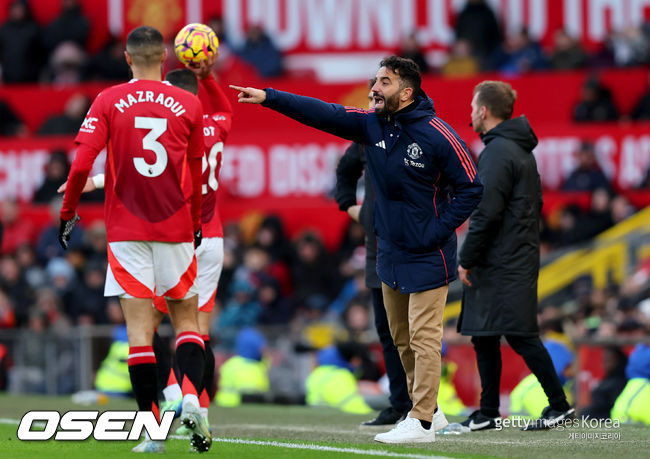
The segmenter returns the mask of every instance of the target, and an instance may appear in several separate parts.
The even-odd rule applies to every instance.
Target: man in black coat
[[[485,187],[482,200],[471,216],[468,234],[460,253],[459,276],[464,285],[461,316],[457,325],[461,334],[470,335],[475,349],[482,388],[480,406],[463,424],[474,430],[494,428],[499,421],[499,392],[501,369],[500,339],[503,334],[512,348],[523,357],[527,365],[540,382],[549,400],[550,406],[544,409],[541,419],[532,424],[532,428],[549,428],[574,415],[574,409],[569,406],[549,355],[540,340],[537,319],[537,283],[539,267],[539,220],[543,202],[539,175],[532,151],[537,144],[537,139],[525,116],[511,119],[516,93],[508,84],[496,81],[485,81],[476,86],[472,103],[472,127],[481,137],[486,146],[479,157],[478,174]]]
[[[391,335],[382,295],[381,282],[376,272],[377,254],[377,242],[374,230],[373,208],[375,199],[374,193],[368,173],[363,145],[354,142],[348,148],[340,160],[336,170],[336,185],[334,194],[340,210],[347,212],[353,220],[361,223],[365,231],[366,262],[365,271],[366,286],[371,290],[375,324],[382,348],[389,385],[389,399],[391,406],[381,411],[376,418],[362,423],[360,429],[380,428],[395,424],[406,416],[413,405],[409,397],[406,377],[399,354]],[[361,205],[357,204],[356,192],[358,179],[365,173],[364,186],[364,200]],[[369,108],[374,108],[372,92],[369,95]],[[369,82],[370,89],[377,81],[373,78]]]

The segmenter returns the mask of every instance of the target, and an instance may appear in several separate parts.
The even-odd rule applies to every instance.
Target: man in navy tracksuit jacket
[[[431,99],[420,89],[421,79],[417,65],[410,60],[393,56],[382,60],[372,92],[376,103],[373,111],[327,103],[316,99],[270,89],[265,90],[230,86],[239,91],[239,102],[260,104],[284,114],[305,124],[364,145],[370,176],[376,195],[374,223],[378,247],[377,272],[382,282],[382,290],[392,337],[399,351],[406,375],[413,407],[408,417],[389,432],[377,435],[374,440],[390,443],[423,442],[434,441],[436,427],[447,423],[441,412],[435,417],[441,365],[442,318],[449,283],[456,278],[456,228],[464,222],[481,199],[482,189],[475,166],[464,143],[451,127],[436,116]]]

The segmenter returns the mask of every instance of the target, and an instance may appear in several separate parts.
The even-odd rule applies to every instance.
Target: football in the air
[[[192,23],[183,27],[175,37],[174,46],[175,53],[180,61],[184,64],[189,65],[198,65],[200,61],[216,53],[219,45],[218,39],[214,31],[206,25],[198,23]]]

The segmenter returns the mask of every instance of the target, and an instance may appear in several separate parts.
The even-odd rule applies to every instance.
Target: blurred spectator
[[[413,60],[418,66],[422,74],[429,72],[429,66],[423,53],[420,45],[418,41],[416,32],[413,32],[406,37],[405,37],[400,46],[398,54],[401,57]]]
[[[13,311],[17,326],[24,326],[27,322],[29,312],[28,309],[33,299],[33,292],[25,280],[18,264],[14,258],[10,256],[4,256],[0,261],[0,287],[5,294],[9,296],[13,305]]]
[[[1,254],[7,254],[14,253],[19,246],[25,243],[32,243],[34,236],[34,227],[29,219],[20,218],[20,207],[14,199],[5,199],[2,203],[2,214],[1,218],[3,227],[2,247]]]
[[[575,209],[569,209],[568,211],[573,213],[573,222],[571,226],[564,228],[563,241],[566,244],[574,244],[586,241],[596,236],[613,225],[613,221],[611,213],[611,204],[609,192],[603,188],[593,191],[591,207],[589,211],[585,213]]]
[[[610,207],[611,207],[611,217],[613,224],[618,224],[632,215],[636,212],[636,209],[631,205],[626,197],[622,195],[617,195],[612,199]]]
[[[614,32],[611,36],[611,43],[615,65],[619,67],[623,67],[644,64],[648,62],[648,44],[639,26],[631,26],[623,29],[624,30]]]
[[[12,328],[16,326],[16,319],[14,311],[14,307],[10,298],[7,293],[0,289],[0,329],[7,328]]]
[[[43,183],[36,192],[33,198],[33,203],[49,203],[53,198],[57,196],[57,188],[66,181],[70,166],[67,156],[64,151],[58,150],[51,153],[48,163],[45,168],[45,178]]]
[[[632,113],[632,118],[636,120],[650,120],[650,71],[648,74],[648,88],[646,91],[641,97],[636,104],[634,109]]]
[[[442,74],[447,77],[460,77],[473,76],[479,72],[479,64],[475,57],[472,54],[471,43],[466,39],[459,39],[454,42],[450,56],[448,60],[441,69]]]
[[[351,275],[343,285],[334,301],[332,301],[327,310],[338,317],[342,315],[352,300],[356,298],[366,304],[370,304],[370,291],[367,287],[365,281],[365,247],[360,247],[356,254],[351,259],[347,264],[351,265],[350,269],[352,270]]]
[[[441,377],[438,395],[438,402],[441,410],[449,415],[455,416],[459,416],[466,413],[467,409],[458,396],[455,385],[453,381],[455,375],[458,368],[457,364],[449,358],[448,351],[448,347],[443,340],[441,352],[442,363],[441,370]]]
[[[49,207],[51,220],[50,225],[45,228],[40,235],[36,247],[36,252],[37,258],[42,264],[46,264],[51,259],[55,257],[64,257],[65,254],[58,240],[58,235],[60,223],[59,213],[63,203],[63,198],[59,196],[51,200]],[[78,250],[82,248],[82,244],[83,232],[77,224],[72,231],[69,243],[69,250]]]
[[[500,44],[502,39],[499,25],[495,13],[487,3],[483,0],[467,0],[465,5],[458,15],[456,22],[456,40],[467,39],[471,45],[471,49],[484,69],[489,58]]]
[[[127,81],[131,77],[130,69],[124,57],[125,43],[116,36],[111,35],[106,44],[99,53],[92,56],[87,62],[84,72],[84,79],[92,80]]]
[[[35,290],[41,287],[45,284],[45,273],[41,266],[37,264],[36,255],[33,247],[29,244],[22,244],[17,248],[15,257],[22,276],[29,288]]]
[[[536,70],[541,70],[547,68],[547,62],[540,46],[530,38],[527,28],[523,28],[517,31],[513,31],[508,34],[504,49],[505,53],[501,59],[495,57],[495,66],[501,71],[510,74],[521,74]]]
[[[219,406],[230,407],[239,406],[243,400],[262,401],[270,389],[268,373],[269,369],[269,362],[263,359],[266,344],[266,340],[259,331],[253,328],[244,328],[237,335],[235,345],[236,355],[227,360],[219,369],[219,387],[215,400]]]
[[[340,285],[336,270],[329,255],[325,250],[319,238],[312,233],[306,233],[296,242],[296,258],[292,268],[292,277],[295,288],[294,293],[297,303],[301,306],[306,306],[310,309],[324,309],[332,301],[339,290]]]
[[[280,52],[273,43],[262,27],[261,25],[251,25],[248,29],[246,35],[245,43],[238,53],[240,57],[250,64],[253,65],[260,75],[265,78],[280,76],[283,72],[282,56]]]
[[[601,44],[599,49],[591,55],[588,63],[589,67],[595,68],[597,69],[614,67],[615,63],[613,45],[615,35],[615,31],[610,31]]]
[[[227,348],[232,348],[234,344],[236,335],[241,328],[256,326],[261,309],[256,297],[256,291],[250,280],[243,276],[236,276],[231,286],[232,293],[232,297],[221,312],[217,324],[217,334],[222,344]]]
[[[78,0],[61,0],[62,9],[60,14],[48,25],[45,31],[45,41],[50,50],[54,49],[62,43],[68,41],[76,43],[82,49],[86,48],[90,27],[89,21],[82,13],[81,6]]]
[[[611,92],[607,87],[603,86],[597,78],[592,77],[583,85],[580,96],[579,102],[574,109],[573,118],[575,122],[594,122],[613,121],[618,119],[618,111],[615,106],[612,99]]]
[[[226,32],[224,22],[222,17],[216,16],[208,20],[206,24],[214,31],[219,41],[219,47],[223,44],[228,44],[229,42],[225,32]],[[220,53],[221,55],[221,48]]]
[[[628,381],[623,391],[616,400],[611,412],[611,418],[620,420],[623,424],[632,422],[650,425],[650,412],[647,408],[650,404],[650,345],[646,344],[638,344],[628,359],[628,363],[626,369],[626,374]]]
[[[583,140],[577,153],[577,163],[576,167],[565,181],[562,187],[563,191],[593,191],[599,188],[610,189],[610,185],[608,180],[602,171],[595,156],[594,147],[593,143]]]
[[[557,29],[553,36],[553,47],[550,59],[550,67],[556,70],[566,70],[582,68],[587,64],[587,56],[580,43],[569,35],[564,29]]]
[[[5,101],[0,100],[0,137],[4,136],[9,137],[14,136],[23,137],[27,135],[27,128],[18,116]]]
[[[317,356],[317,366],[305,381],[306,401],[309,406],[325,406],[335,408],[347,413],[358,414],[367,414],[373,411],[366,403],[359,392],[356,380],[352,371],[354,367],[350,361],[357,356],[349,356],[345,359],[336,345],[320,350]]]
[[[625,387],[627,380],[625,373],[625,369],[627,364],[627,358],[624,352],[618,347],[608,347],[603,350],[603,368],[605,372],[605,376],[591,392],[591,403],[582,412],[582,416],[597,419],[606,419],[610,417],[610,412],[617,398]]]
[[[377,337],[369,307],[370,301],[368,296],[361,295],[352,298],[343,312],[342,317],[343,323],[348,335],[348,340],[362,344],[367,345],[377,341]]]
[[[275,278],[268,276],[261,276],[259,279],[258,299],[261,310],[259,320],[259,325],[285,325],[289,323],[294,314],[294,309],[290,300],[286,297],[281,295],[279,284]]]
[[[112,338],[113,340],[109,349],[108,353],[101,363],[96,375],[95,382],[95,388],[100,391],[111,396],[128,396],[132,391],[131,382],[127,363],[129,352],[128,338],[125,326],[118,326],[113,329]]]
[[[6,21],[0,28],[0,65],[2,72],[2,80],[6,83],[19,83],[36,82],[39,77],[44,55],[42,45],[40,28],[33,18],[26,0],[16,0],[10,3],[8,10],[8,17]]]
[[[50,57],[46,78],[55,85],[63,86],[70,85],[75,85],[81,82],[83,77],[84,67],[86,64],[86,54],[79,45],[70,41],[66,41],[57,46],[52,53]]]
[[[107,237],[105,225],[103,221],[96,221],[84,230],[84,238],[83,243],[84,253],[88,263],[96,262],[99,263],[105,263],[107,258]]]
[[[42,124],[37,133],[39,135],[76,135],[83,121],[89,107],[89,101],[87,97],[80,93],[76,93],[69,98],[65,105],[63,113],[59,115],[55,115],[50,117]]]
[[[86,263],[83,268],[83,273],[82,282],[76,287],[72,293],[71,303],[66,306],[66,311],[68,315],[74,323],[85,324],[103,324],[108,323],[108,319],[106,315],[106,306],[107,300],[104,296],[104,288],[106,273],[104,264],[96,262]]]
[[[288,295],[292,292],[292,284],[290,271],[289,267],[292,262],[292,248],[291,244],[287,238],[284,230],[282,221],[276,216],[272,215],[264,218],[256,236],[256,244],[270,255],[271,262],[267,269],[269,274],[278,280],[281,294]]]

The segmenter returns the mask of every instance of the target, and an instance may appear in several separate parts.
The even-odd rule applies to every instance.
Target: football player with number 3
[[[205,151],[202,164],[202,208],[201,215],[202,243],[197,249],[198,316],[199,330],[205,345],[205,367],[202,388],[198,388],[199,394],[200,411],[206,421],[211,389],[214,383],[214,354],[210,351],[209,334],[210,317],[214,306],[218,283],[223,265],[223,229],[217,205],[216,195],[224,145],[232,125],[232,106],[212,74],[212,70],[219,54],[215,53],[195,66],[171,71],[164,78],[173,85],[189,91],[194,94],[198,93],[197,79],[204,91],[198,92],[204,109],[203,124]],[[182,399],[182,391],[175,374],[165,359],[168,355],[159,355],[156,349],[157,366],[162,366],[164,370],[157,373],[165,375],[166,386],[163,390],[164,400],[161,405],[163,410],[180,410]],[[168,311],[164,297],[155,296],[153,302],[156,309],[155,322],[158,326]],[[99,174],[87,180],[82,192],[88,192],[104,187],[105,174]],[[186,429],[183,425],[177,433],[184,434]],[[59,188],[59,192],[65,191],[67,182]]]
[[[204,372],[204,344],[198,328],[197,262],[194,250],[201,242],[201,182],[204,146],[202,105],[195,96],[162,80],[161,65],[166,56],[162,34],[154,28],[142,25],[128,34],[125,55],[134,77],[130,82],[108,88],[99,94],[91,106],[75,140],[78,146],[69,176],[62,209],[59,242],[66,249],[70,232],[78,218],[75,210],[94,160],[103,148],[107,148],[105,184],[106,191],[105,216],[107,231],[109,264],[105,289],[105,296],[119,296],[126,322],[130,349],[128,358],[129,372],[139,410],[152,412],[160,419],[157,391],[156,359],[152,346],[155,322],[151,299],[155,292],[165,298],[177,336],[176,351],[182,381],[183,397],[181,421],[192,431],[192,446],[199,451],[207,451],[212,441],[208,426],[200,413],[198,396]],[[137,452],[163,452],[165,443],[147,439],[133,449]]]

